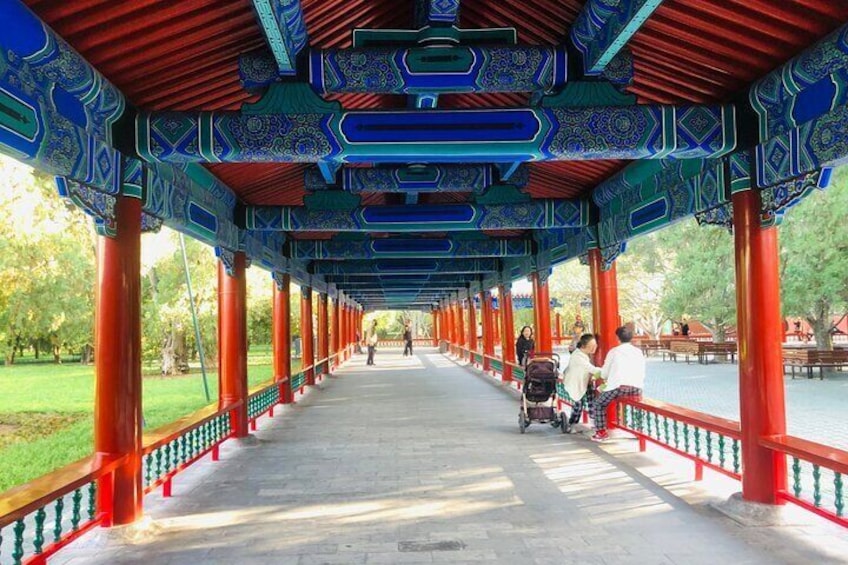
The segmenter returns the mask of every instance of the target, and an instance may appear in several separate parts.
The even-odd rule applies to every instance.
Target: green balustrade
[[[15,522],[14,531],[15,536],[14,549],[12,555],[15,565],[19,565],[22,561],[24,554],[24,538],[25,524],[23,519],[20,519]]]
[[[60,541],[63,528],[62,527],[62,523],[64,503],[64,497],[60,496],[55,503],[55,515],[53,531],[53,542],[56,543]]]
[[[683,422],[683,426],[684,446],[684,451],[689,454],[690,448],[690,440],[689,427],[688,423]]]
[[[725,447],[726,443],[724,434],[718,434],[719,459],[719,463],[720,467],[724,468],[726,459]]]
[[[88,514],[89,520],[94,520],[96,515],[96,501],[97,485],[96,481],[92,481],[88,486]]]
[[[733,465],[734,473],[739,474],[741,473],[740,444],[740,441],[737,439],[733,439],[732,446],[733,461]]]
[[[72,499],[73,502],[72,511],[71,523],[73,531],[77,531],[80,526],[81,517],[82,497],[82,490],[79,488],[74,491]]]
[[[668,417],[663,416],[663,433],[664,443],[666,444],[670,444],[669,435],[669,426]]]
[[[673,420],[673,428],[674,448],[679,449],[680,440],[679,437],[679,425],[677,420]]]
[[[713,456],[713,452],[712,433],[710,430],[706,430],[706,451],[707,461],[712,462]]]
[[[695,453],[696,457],[701,458],[701,446],[700,435],[701,429],[694,425],[694,441]]]
[[[843,483],[842,474],[838,472],[834,472],[834,486],[835,490],[834,495],[834,502],[837,516],[842,517],[844,510]]]
[[[35,512],[35,534],[33,540],[34,554],[40,554],[43,552],[44,538],[44,526],[46,518],[46,513],[43,506]]]
[[[821,506],[822,495],[821,490],[821,470],[819,465],[813,464],[813,492],[814,506],[818,508]]]

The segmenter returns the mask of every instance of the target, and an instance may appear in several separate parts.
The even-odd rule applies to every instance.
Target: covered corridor
[[[429,348],[421,347],[414,358],[402,358],[399,349],[379,350],[375,367],[364,366],[365,356],[357,356],[276,416],[259,420],[255,446],[234,440],[222,444],[218,463],[205,458],[174,478],[172,499],[155,492],[145,501],[147,518],[133,540],[128,531],[97,529],[57,554],[50,563],[405,563],[409,562],[576,563],[816,563],[835,562],[848,555],[844,532],[835,526],[744,527],[707,505],[723,499],[691,482],[691,470],[658,463],[659,453],[638,454],[635,441],[624,438],[600,446],[581,436],[566,436],[546,425],[533,425],[523,437],[517,432],[515,394],[496,381]]]

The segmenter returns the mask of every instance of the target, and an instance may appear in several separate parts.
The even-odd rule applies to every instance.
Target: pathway
[[[58,554],[55,563],[430,563],[581,563],[592,564],[807,563],[836,562],[839,555],[848,557],[848,545],[833,541],[845,532],[804,528],[744,528],[703,503],[709,499],[685,478],[655,464],[627,438],[599,446],[580,436],[564,436],[549,426],[533,425],[524,436],[518,434],[516,399],[494,381],[423,347],[414,358],[401,358],[399,351],[379,351],[376,367],[366,367],[360,355],[293,407],[261,421],[256,448],[226,442],[220,463],[203,461],[175,480],[173,499],[147,498],[147,512],[157,533],[129,542],[101,529]]]

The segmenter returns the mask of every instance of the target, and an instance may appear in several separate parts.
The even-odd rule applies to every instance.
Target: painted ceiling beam
[[[291,255],[297,259],[313,260],[366,259],[395,258],[464,258],[487,257],[514,257],[529,256],[533,250],[531,240],[507,239],[458,239],[444,238],[434,239],[393,237],[371,239],[362,241],[332,240],[293,240],[290,245]]]
[[[457,164],[455,165],[428,165],[365,167],[349,167],[342,170],[338,180],[339,188],[354,193],[379,192],[467,192],[482,193],[495,183],[498,176],[497,168],[489,164]],[[331,188],[317,168],[309,167],[304,174],[304,188],[309,191],[324,190]],[[510,184],[523,189],[529,181],[529,169],[525,166],[520,166],[510,177]]]
[[[309,49],[308,72],[303,77],[317,93],[324,95],[344,93],[368,93],[421,95],[423,107],[434,107],[440,93],[474,93],[523,92],[550,93],[559,90],[567,81],[567,54],[564,46],[442,46],[421,47],[372,47],[337,49]],[[263,50],[244,53],[239,58],[239,75],[242,86],[249,91],[259,90],[278,82],[280,75],[272,55]]]
[[[255,12],[276,64],[276,71],[281,76],[294,76],[297,72],[296,66],[298,54],[306,46],[308,38],[300,0],[252,0]]]
[[[112,145],[112,128],[124,113],[126,102],[123,94],[19,0],[0,0],[0,20],[3,28],[0,34],[0,152],[41,170],[92,187],[105,194],[118,195],[122,188],[121,156]]]
[[[395,206],[364,206],[349,210],[312,210],[306,207],[266,206],[246,206],[241,210],[242,216],[235,221],[247,229],[263,231],[310,232],[316,231],[421,233],[428,232],[531,229],[566,228],[587,226],[590,219],[588,202],[584,200],[547,200],[537,199],[519,203],[483,205],[470,203],[435,205]]]
[[[499,271],[499,259],[491,259],[460,260],[456,259],[436,260],[425,260],[380,260],[367,262],[361,261],[356,262],[352,261],[320,262],[313,263],[312,269],[315,274],[328,275],[371,275],[376,276],[395,273],[412,274],[474,274]]]
[[[587,0],[570,30],[570,39],[582,55],[584,74],[591,76],[599,76],[650,16],[661,4],[663,0]]]
[[[668,106],[652,105],[451,110],[342,111],[338,104],[317,99],[307,85],[280,83],[273,86],[259,103],[244,105],[241,112],[165,112],[139,113],[135,123],[137,152],[144,160],[167,162],[317,162],[328,161],[356,163],[507,163],[548,160],[696,158],[721,156],[736,146],[734,110],[732,106]]]
[[[329,282],[335,284],[340,288],[351,288],[380,286],[386,288],[394,286],[404,287],[431,284],[432,285],[442,285],[446,287],[467,287],[469,283],[479,280],[478,276],[460,275],[390,275],[377,277],[353,275],[328,275],[324,278]]]
[[[757,82],[749,91],[749,99],[759,118],[760,142],[755,149],[755,184],[760,188],[773,187],[822,170],[848,162],[848,58],[848,26],[847,24]]]
[[[414,13],[415,25],[420,28],[430,25],[438,25],[455,26],[459,24],[460,8],[461,0],[415,0]]]

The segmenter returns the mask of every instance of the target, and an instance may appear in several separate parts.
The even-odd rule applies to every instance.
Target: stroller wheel
[[[569,419],[566,416],[565,412],[560,412],[561,423],[562,422],[561,430],[563,434],[567,434],[571,432],[572,424],[569,423]]]
[[[519,412],[519,429],[521,434],[524,434],[527,426],[527,423],[524,416],[523,412]]]

